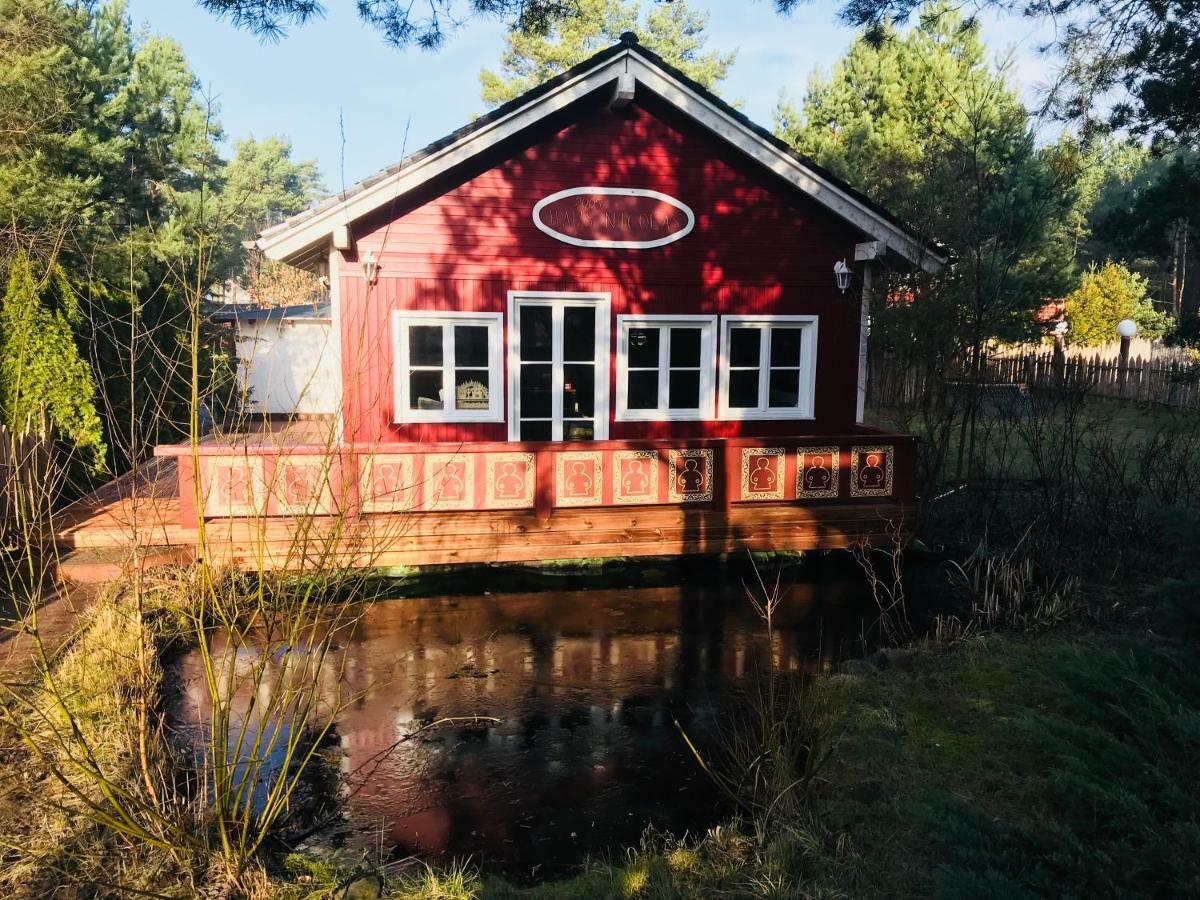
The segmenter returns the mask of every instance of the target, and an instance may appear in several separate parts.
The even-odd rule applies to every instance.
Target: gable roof
[[[932,272],[944,266],[950,257],[945,248],[921,240],[896,216],[815,163],[641,45],[635,35],[626,32],[621,41],[394,164],[260,234],[254,244],[269,258],[301,264],[323,255],[335,230],[363,217],[536,124],[587,95],[614,83],[622,73],[632,73],[637,83],[664,99],[724,141],[788,182],[913,265]]]

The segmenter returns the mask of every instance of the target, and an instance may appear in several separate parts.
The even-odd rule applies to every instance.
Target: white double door
[[[608,437],[609,386],[609,327],[611,303],[608,293],[513,292],[509,298],[508,337],[509,393],[509,439],[525,441],[602,440]]]

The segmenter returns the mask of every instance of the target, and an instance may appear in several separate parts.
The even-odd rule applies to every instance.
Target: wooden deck
[[[917,510],[913,487],[915,447],[900,436],[889,436],[888,452],[896,451],[886,496],[856,496],[849,489],[850,466],[836,467],[833,494],[815,500],[803,497],[804,450],[818,449],[801,444],[779,449],[778,480],[792,483],[787,496],[782,485],[759,500],[747,478],[747,460],[765,450],[733,444],[686,449],[690,454],[711,450],[711,470],[697,503],[662,486],[644,503],[629,503],[612,484],[626,455],[651,451],[606,441],[603,453],[560,445],[529,452],[528,484],[520,508],[486,508],[495,479],[483,476],[488,465],[506,465],[522,448],[479,446],[457,451],[472,479],[476,508],[441,508],[429,485],[434,481],[416,447],[409,447],[426,488],[392,510],[366,503],[367,475],[382,456],[353,461],[355,475],[326,476],[339,490],[319,490],[318,514],[286,513],[272,500],[239,515],[210,515],[231,509],[194,490],[193,471],[206,472],[205,459],[216,465],[243,465],[256,453],[208,446],[202,457],[162,455],[64,510],[55,528],[58,547],[73,554],[63,565],[64,576],[87,582],[115,577],[137,555],[143,565],[204,559],[213,564],[267,570],[344,566],[360,568],[545,561],[579,559],[842,548],[860,541],[889,542],[912,531]],[[587,506],[572,498],[554,457],[572,460],[592,452],[597,482]],[[661,449],[654,460],[664,473],[694,473],[682,451]],[[444,447],[420,446],[426,459],[445,459]],[[297,452],[291,446],[268,465],[281,466]],[[867,446],[880,443],[878,433],[853,438]],[[345,511],[339,515],[320,514],[328,502]],[[804,440],[828,443],[838,439],[824,437]],[[250,466],[258,474],[263,462]]]

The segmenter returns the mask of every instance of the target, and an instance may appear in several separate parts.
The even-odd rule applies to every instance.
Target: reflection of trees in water
[[[365,828],[382,824],[398,847],[425,852],[482,852],[520,859],[559,817],[583,817],[600,829],[642,827],[657,808],[678,812],[683,822],[700,807],[711,810],[711,796],[681,745],[672,721],[678,717],[693,737],[712,733],[733,685],[766,669],[769,654],[777,672],[810,668],[840,630],[826,626],[802,594],[782,611],[773,646],[741,598],[730,600],[729,593],[672,588],[384,602],[369,609],[347,650],[344,673],[321,672],[324,690],[355,698],[339,716],[343,772],[352,777],[370,772],[347,813]],[[448,729],[396,745],[419,725],[443,716],[498,716],[502,723]],[[258,690],[278,690],[305,672],[304,661],[286,652],[271,664],[276,681]],[[203,697],[186,694],[184,717],[195,721],[206,713]],[[235,698],[235,711],[243,714],[254,705],[250,693]]]

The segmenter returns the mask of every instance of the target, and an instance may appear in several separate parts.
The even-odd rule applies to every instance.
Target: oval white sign
[[[557,240],[579,247],[630,249],[650,249],[672,243],[689,234],[695,223],[694,213],[686,204],[666,194],[648,189],[604,187],[577,187],[556,192],[542,199],[534,206],[532,216],[537,228]]]

